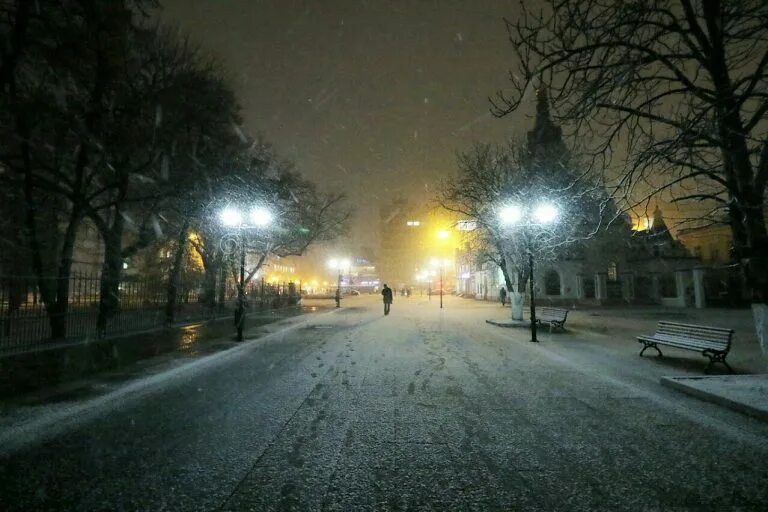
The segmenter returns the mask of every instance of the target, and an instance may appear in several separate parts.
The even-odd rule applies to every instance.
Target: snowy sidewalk
[[[667,375],[658,376],[659,382],[665,386],[709,402],[746,414],[768,422],[768,378],[766,360],[759,347],[752,321],[751,311],[746,309],[677,309],[654,307],[611,307],[569,311],[566,333],[552,336],[549,340],[572,338],[602,346],[606,351],[616,352],[619,345],[628,349],[614,355],[631,365],[640,347],[634,352],[628,348],[633,346],[637,335],[654,333],[658,320],[669,320],[687,323],[718,326],[734,329],[735,335],[728,361],[734,366],[736,375],[695,375],[703,373],[704,365],[695,354],[684,351],[668,351],[662,359],[655,356],[645,357],[643,364],[653,364],[654,373],[667,366]],[[528,328],[529,322],[513,322],[508,317],[510,310],[490,307],[486,309],[489,318],[486,323],[502,327]],[[683,375],[669,376],[670,369]],[[546,328],[539,332],[546,333]]]

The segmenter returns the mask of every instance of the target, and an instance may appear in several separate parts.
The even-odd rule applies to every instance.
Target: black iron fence
[[[18,352],[39,348],[50,344],[108,337],[144,331],[168,325],[171,318],[175,324],[232,316],[237,303],[237,283],[232,279],[220,280],[212,290],[205,290],[203,277],[186,277],[179,282],[171,317],[168,304],[168,284],[166,279],[140,278],[127,277],[118,285],[119,308],[107,318],[105,331],[100,334],[97,328],[100,298],[100,276],[96,274],[73,274],[69,279],[66,308],[64,313],[65,335],[62,339],[52,339],[50,304],[46,304],[40,291],[40,282],[36,277],[0,276],[0,354]],[[298,286],[291,283],[268,283],[262,280],[252,280],[246,287],[246,310],[273,309],[297,304],[300,294]],[[56,285],[53,279],[48,284]]]

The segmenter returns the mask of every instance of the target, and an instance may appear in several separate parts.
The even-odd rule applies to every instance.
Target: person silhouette
[[[383,297],[384,309],[384,315],[388,315],[390,311],[391,305],[393,301],[393,294],[392,289],[387,286],[387,284],[383,284],[383,288],[381,292]]]

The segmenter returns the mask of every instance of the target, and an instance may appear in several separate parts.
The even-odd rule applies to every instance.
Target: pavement
[[[756,335],[751,311],[742,309],[727,309],[663,308],[656,306],[640,307],[611,307],[586,309],[569,312],[568,328],[580,335],[622,336],[634,339],[637,335],[654,333],[657,320],[665,320],[724,327],[734,329],[735,335],[732,350],[729,354],[729,361],[738,358],[741,375],[677,376],[664,376],[659,379],[661,384],[690,395],[754,417],[768,422],[768,377],[766,363],[767,359],[760,349]],[[512,320],[499,315],[499,310],[492,311],[494,318],[485,320],[488,324],[504,327],[526,328],[530,323]]]
[[[699,377],[705,362],[684,352],[661,358],[640,358],[632,333],[610,327],[601,332],[540,333],[540,344],[529,343],[523,329],[500,329],[484,321],[505,312],[492,305],[447,296],[444,309],[417,297],[395,300],[391,316],[384,317],[376,297],[348,298],[340,311],[293,321],[236,347],[153,375],[143,376],[96,399],[78,396],[66,402],[76,413],[63,420],[26,430],[22,438],[0,443],[0,492],[5,510],[752,510],[764,510],[768,499],[768,424],[658,384],[663,375]],[[752,369],[748,351],[734,348],[733,366],[741,373]],[[27,422],[45,415],[50,403],[25,405]],[[14,427],[10,421],[0,425],[0,438]]]

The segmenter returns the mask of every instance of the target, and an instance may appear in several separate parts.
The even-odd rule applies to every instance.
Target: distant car
[[[351,290],[347,293],[350,295],[360,296],[360,292],[357,290]]]

